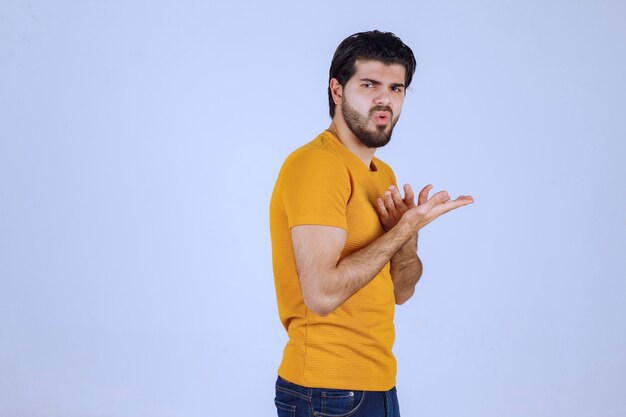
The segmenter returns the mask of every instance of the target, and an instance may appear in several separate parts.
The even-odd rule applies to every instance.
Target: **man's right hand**
[[[463,206],[473,203],[474,201],[472,197],[463,195],[451,201],[447,191],[443,190],[436,193],[425,202],[414,207],[406,211],[400,220],[399,224],[403,224],[411,228],[414,232],[418,232],[422,228],[440,216],[448,212]]]

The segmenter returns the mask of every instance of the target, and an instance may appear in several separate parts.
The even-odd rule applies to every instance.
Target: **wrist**
[[[416,228],[403,218],[395,225],[394,229],[397,229],[399,234],[404,238],[409,239],[416,239],[418,232],[414,229]]]

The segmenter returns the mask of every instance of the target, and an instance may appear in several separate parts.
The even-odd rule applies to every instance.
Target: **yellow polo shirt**
[[[285,160],[277,179],[270,205],[270,227],[272,243],[274,277],[280,319],[289,337],[278,373],[284,379],[303,386],[342,389],[384,391],[395,387],[396,361],[392,353],[395,332],[393,323],[395,304],[393,286],[388,263],[374,279],[348,299],[327,317],[318,316],[307,308],[303,300],[295,263],[290,232],[291,227],[310,224],[340,227],[347,231],[346,243],[341,255],[342,258],[368,245],[384,233],[375,207],[376,201],[390,185],[395,184],[395,177],[390,167],[375,157],[370,169],[329,132],[325,131],[312,141],[294,152]]]

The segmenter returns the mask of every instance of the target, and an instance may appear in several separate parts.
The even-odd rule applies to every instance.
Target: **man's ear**
[[[330,89],[335,105],[340,105],[342,101],[343,89],[342,85],[339,82],[336,78],[332,78],[330,81]]]

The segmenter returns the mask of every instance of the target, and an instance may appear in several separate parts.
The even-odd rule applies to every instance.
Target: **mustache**
[[[388,106],[374,106],[370,111],[370,116],[371,116],[375,113],[381,111],[385,111],[390,113],[392,118],[393,118],[393,110]]]

